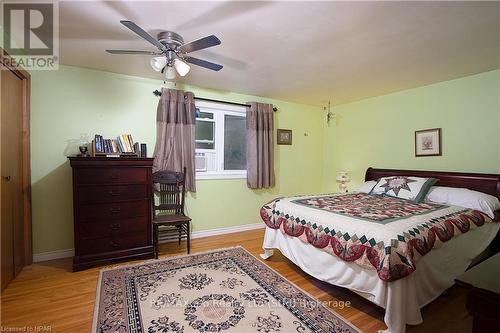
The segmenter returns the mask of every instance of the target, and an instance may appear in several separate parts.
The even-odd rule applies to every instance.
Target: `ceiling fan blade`
[[[187,43],[183,45],[179,48],[182,52],[187,53],[193,52],[199,50],[222,44],[221,43],[221,42],[216,36],[212,35],[205,37],[189,43]]]
[[[160,49],[160,50],[165,51],[166,47],[162,44],[159,41],[144,30],[133,22],[131,21],[125,20],[121,20],[120,23],[121,23],[125,26],[144,39],[150,43],[154,45]]]
[[[138,50],[110,50],[108,49],[105,51],[111,54],[121,54],[140,55],[160,55],[163,53],[159,52],[152,51]]]
[[[189,63],[206,68],[214,71],[218,71],[222,69],[224,67],[223,66],[218,64],[207,61],[200,59],[192,57],[184,57],[184,60]]]

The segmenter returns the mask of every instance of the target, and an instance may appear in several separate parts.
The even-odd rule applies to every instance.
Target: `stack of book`
[[[134,144],[133,140],[130,134],[123,134],[119,136],[115,139],[107,139],[103,138],[103,136],[96,134],[92,144],[93,148],[93,156],[114,156],[129,155],[138,156],[139,150],[139,144],[137,143]]]

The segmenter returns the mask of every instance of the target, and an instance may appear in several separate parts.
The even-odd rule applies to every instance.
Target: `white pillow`
[[[393,176],[389,177],[383,177],[379,179],[376,185],[371,192],[371,194],[381,194],[414,201],[418,203],[424,199],[431,186],[437,182],[437,179],[431,178],[426,178],[407,176]]]
[[[370,193],[377,183],[377,181],[367,181],[357,189],[357,192],[362,193]]]
[[[480,192],[462,188],[434,186],[430,190],[426,198],[426,200],[441,204],[445,204],[463,207],[480,211],[484,213],[493,219],[495,210],[500,210],[500,203],[499,199],[491,195]]]

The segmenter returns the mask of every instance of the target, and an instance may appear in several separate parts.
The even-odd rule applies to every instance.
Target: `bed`
[[[418,205],[390,198],[359,193],[303,196],[276,199],[262,207],[261,216],[266,225],[262,258],[268,259],[276,249],[307,273],[320,280],[349,289],[385,309],[384,321],[387,326],[385,333],[405,333],[406,324],[416,325],[422,323],[420,308],[431,302],[454,283],[454,279],[468,268],[475,258],[481,254],[494,240],[500,227],[500,210],[490,217],[477,211],[460,207],[423,202]],[[393,176],[431,177],[438,179],[436,186],[468,189],[500,197],[500,175],[423,171],[379,169],[369,168],[364,176],[367,181]]]

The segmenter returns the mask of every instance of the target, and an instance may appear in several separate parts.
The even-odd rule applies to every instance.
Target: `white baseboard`
[[[197,231],[191,233],[191,239],[206,237],[232,233],[253,230],[263,228],[266,226],[263,222],[260,223],[248,224],[236,226],[211,229],[207,230]]]
[[[255,223],[253,224],[248,224],[236,226],[218,228],[206,230],[196,231],[191,233],[191,238],[193,239],[219,235],[239,232],[253,230],[262,228],[266,227],[264,223]],[[74,249],[66,249],[64,250],[52,251],[33,254],[33,262],[40,262],[58,259],[70,257],[74,256]]]

